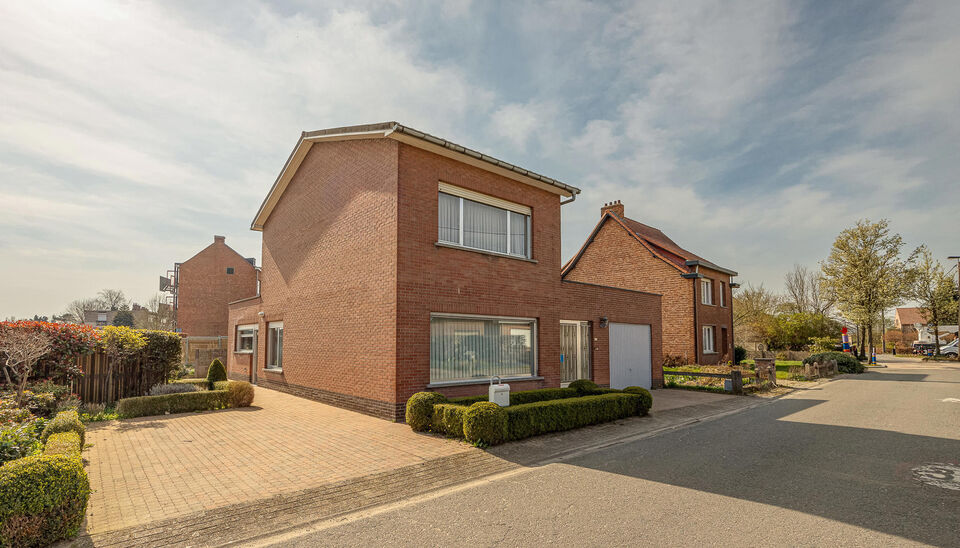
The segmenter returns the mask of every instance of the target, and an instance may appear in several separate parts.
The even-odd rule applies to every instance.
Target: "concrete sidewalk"
[[[407,426],[379,421],[381,429],[403,428],[406,432],[393,434],[405,439],[403,455],[412,450],[407,444],[407,434],[433,452],[432,456],[421,455],[415,463],[388,467],[369,467],[371,473],[345,478],[331,477],[331,481],[307,488],[277,492],[264,491],[263,497],[249,496],[232,504],[221,504],[190,513],[177,512],[164,519],[146,520],[138,525],[118,528],[106,526],[91,531],[88,524],[87,534],[73,542],[73,546],[153,546],[170,545],[217,546],[272,536],[310,523],[367,508],[401,500],[507,471],[554,462],[588,451],[648,436],[765,403],[755,398],[679,390],[654,390],[654,408],[649,417],[636,417],[572,431],[542,436],[507,444],[483,451],[455,441],[411,432]],[[290,469],[288,464],[276,463],[276,473],[281,476],[315,477],[314,466],[306,463]],[[359,435],[349,446],[356,449],[364,436]],[[217,476],[221,482],[232,483],[234,478]],[[359,415],[354,420],[364,421],[370,418]],[[161,492],[165,482],[156,485]]]

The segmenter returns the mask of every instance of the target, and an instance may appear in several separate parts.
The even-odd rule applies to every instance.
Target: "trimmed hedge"
[[[464,438],[469,442],[476,445],[495,445],[507,440],[508,424],[507,414],[505,410],[513,407],[503,408],[492,402],[477,402],[470,406],[463,415],[463,430]]]
[[[71,431],[76,432],[79,437],[81,448],[85,442],[85,428],[79,418],[77,410],[69,410],[58,413],[52,420],[50,420],[46,425],[40,436],[40,442],[47,443],[49,437],[54,434]]]
[[[574,381],[569,384],[568,388],[575,390],[579,396],[589,395],[598,393],[601,389],[597,384],[592,381],[585,379],[580,379]]]
[[[639,405],[637,414],[643,416],[647,415],[653,404],[653,398],[649,391],[642,387],[634,386],[630,386],[623,389],[623,393],[630,393],[637,394],[642,397]]]
[[[208,390],[210,387],[210,383],[204,378],[185,378],[172,381],[171,380],[171,384],[190,384],[196,386],[198,390]]]
[[[220,409],[228,407],[229,401],[229,392],[225,390],[208,390],[195,392],[157,396],[146,396],[121,399],[117,405],[117,411],[121,418],[132,418],[146,416],[159,415]]]
[[[239,408],[251,406],[255,395],[254,388],[250,383],[242,381],[229,381],[227,388],[227,395],[228,403],[231,408]]]
[[[447,398],[441,394],[434,392],[417,392],[408,399],[406,406],[405,418],[406,422],[415,431],[426,431],[430,429],[433,419],[434,405],[448,402]]]
[[[846,373],[859,374],[864,372],[864,365],[851,354],[843,352],[825,352],[814,354],[804,359],[802,364],[811,364],[818,361],[823,362],[830,360],[836,360],[839,373]]]
[[[551,432],[562,431],[624,418],[638,414],[641,398],[639,394],[625,393],[611,393],[559,400],[539,402],[503,408],[507,419],[507,440],[516,440]]]
[[[222,381],[227,381],[228,379],[225,368],[222,362],[219,358],[215,358],[211,363],[209,367],[206,379],[209,383],[210,389],[214,389],[214,383]]]
[[[540,401],[578,397],[579,393],[574,388],[545,388],[525,391],[511,392],[510,397],[510,401],[511,405],[518,405]],[[453,398],[449,400],[450,403],[467,406],[477,402],[488,401],[488,395],[480,395],[478,396],[472,396]]]
[[[43,454],[11,461],[0,467],[0,546],[46,546],[61,540],[74,537],[78,532],[84,517],[90,491],[89,481],[80,456],[83,445],[82,431],[78,433],[72,427],[67,430],[46,434],[46,446]],[[61,422],[66,425],[71,417],[65,417]],[[60,413],[52,423],[68,413]]]
[[[468,407],[463,405],[448,403],[441,403],[433,405],[433,416],[430,430],[437,433],[441,433],[451,437],[463,438],[463,420]]]

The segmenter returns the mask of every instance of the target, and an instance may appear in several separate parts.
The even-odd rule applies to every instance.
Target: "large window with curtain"
[[[521,377],[536,375],[536,320],[530,319],[443,315],[436,314],[431,317],[431,343],[430,354],[431,382],[436,383],[475,380],[487,380],[493,376],[508,377]]]
[[[440,242],[470,248],[526,258],[530,258],[530,220],[529,209],[522,206],[510,207],[508,203],[495,199],[484,200],[482,196],[475,193],[464,191],[469,197],[450,193],[457,192],[455,188],[447,186],[448,192],[441,191],[439,195],[438,220],[438,238]]]

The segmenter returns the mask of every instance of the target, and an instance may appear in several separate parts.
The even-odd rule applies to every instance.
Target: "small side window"
[[[234,267],[227,267],[226,269],[226,273],[231,275],[234,274]]]

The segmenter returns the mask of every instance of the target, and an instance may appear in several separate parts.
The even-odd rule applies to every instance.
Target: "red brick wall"
[[[391,140],[359,140],[314,144],[264,226],[261,282],[262,312],[257,374],[258,383],[337,404],[342,395],[355,396],[361,410],[377,414],[392,412],[395,397],[396,307],[396,273],[397,143]],[[267,337],[266,322],[284,321],[283,373],[264,370]],[[234,358],[238,373],[242,372],[239,359]],[[233,324],[242,323],[239,310]]]
[[[186,336],[227,336],[228,326],[228,303],[255,295],[257,291],[257,273],[255,268],[240,255],[224,243],[223,237],[217,237],[214,242],[197,254],[180,265],[178,277],[178,295],[177,326]],[[234,274],[227,274],[227,267],[234,268]]]
[[[614,220],[608,219],[597,233],[595,239],[584,251],[576,265],[565,276],[566,280],[592,283],[662,294],[663,355],[681,356],[693,363],[698,357],[695,351],[693,308],[693,280],[682,278],[682,271],[654,255],[634,238],[627,230]]]
[[[702,303],[701,284],[699,279],[695,280],[696,284],[698,350],[697,363],[708,365],[717,364],[721,359],[732,360],[734,347],[732,325],[733,327],[732,305],[731,307],[732,296],[729,285],[731,279],[728,275],[702,267],[700,267],[698,272],[713,281],[713,299],[714,305],[706,305]],[[715,329],[715,346],[716,352],[712,354],[703,353],[703,343],[699,340],[702,335],[702,326],[713,325]],[[723,290],[726,294],[724,306],[720,307],[719,282],[723,282],[724,286]],[[722,328],[727,329],[727,344],[725,349],[722,345]]]
[[[652,331],[659,332],[659,297],[652,295],[560,283],[560,201],[557,195],[406,145],[401,145],[399,153],[399,239],[397,356],[398,374],[396,401],[400,403],[429,384],[430,313],[453,313],[530,318],[538,319],[538,373],[544,380],[516,383],[512,388],[521,390],[560,385],[560,320],[590,320],[597,323],[602,312],[612,321],[653,324]],[[532,208],[532,258],[536,263],[457,249],[437,247],[438,185],[441,181]],[[609,382],[605,342],[596,342],[603,350],[596,353],[594,367],[598,381]],[[437,389],[447,395],[477,394],[487,390],[484,384]],[[654,340],[654,353],[659,366],[659,337]],[[605,337],[605,330],[593,328],[597,338]]]

